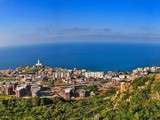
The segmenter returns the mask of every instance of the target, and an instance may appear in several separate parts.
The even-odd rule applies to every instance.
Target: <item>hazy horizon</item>
[[[159,9],[160,2],[157,0],[119,0],[121,1],[113,0],[104,0],[100,1],[96,0],[59,0],[34,0],[30,1],[12,0],[0,0],[0,47],[9,46],[16,46],[37,44],[56,43],[68,43],[72,42],[77,43],[81,42],[88,43],[97,42],[101,43],[105,42],[118,43],[160,43],[160,22]]]

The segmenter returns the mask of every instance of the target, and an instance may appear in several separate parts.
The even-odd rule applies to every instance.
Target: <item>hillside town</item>
[[[25,98],[36,97],[40,97],[53,98],[58,97],[62,98],[66,100],[75,100],[84,99],[88,97],[99,95],[108,94],[106,93],[116,90],[120,90],[118,91],[123,92],[127,90],[127,86],[135,79],[139,77],[142,77],[151,73],[159,73],[160,71],[160,67],[147,67],[134,69],[133,71],[129,72],[114,72],[110,71],[104,72],[94,71],[89,71],[85,69],[74,69],[52,68],[44,65],[38,60],[36,64],[32,66],[19,67],[14,70],[8,69],[10,70],[0,70],[0,95],[4,95],[17,97],[18,98],[22,97]]]

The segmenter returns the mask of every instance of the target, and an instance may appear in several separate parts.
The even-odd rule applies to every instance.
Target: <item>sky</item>
[[[160,43],[160,0],[0,0],[0,46],[6,46],[27,45],[49,43],[58,43],[81,42],[101,42],[140,43]]]

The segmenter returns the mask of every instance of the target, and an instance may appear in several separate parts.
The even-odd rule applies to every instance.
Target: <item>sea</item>
[[[93,71],[130,71],[138,67],[151,66],[160,66],[160,44],[136,44],[118,43],[53,43],[55,44],[50,44],[32,45],[28,46],[8,47],[4,47],[0,48],[0,69],[15,69],[16,67],[28,65],[34,65],[37,61],[38,58],[45,65],[52,67],[58,67],[70,69],[76,68],[81,69],[85,69]]]

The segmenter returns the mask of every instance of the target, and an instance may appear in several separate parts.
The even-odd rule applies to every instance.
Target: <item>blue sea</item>
[[[60,44],[47,44],[30,46],[12,47],[0,48],[0,69],[15,68],[19,66],[29,65],[33,65],[38,60],[36,59],[40,59],[43,64],[53,67],[72,68],[77,68],[90,70],[97,71],[109,71],[107,70],[116,71],[126,71],[131,70],[138,67],[159,65],[160,67],[160,45],[152,44],[129,44],[107,43],[72,43],[62,44],[58,43]]]

